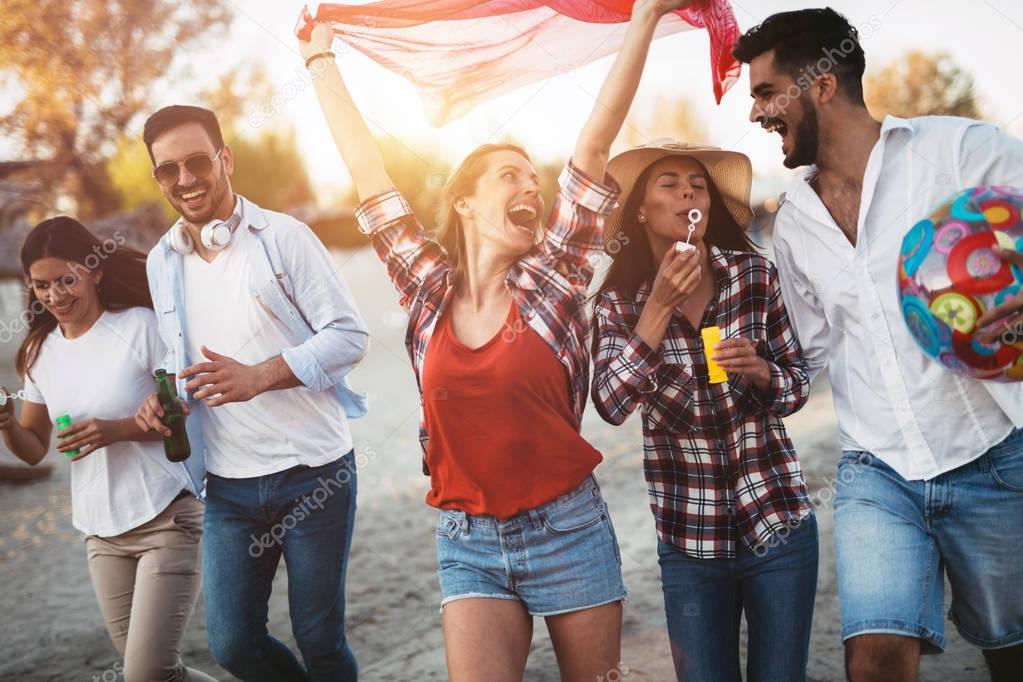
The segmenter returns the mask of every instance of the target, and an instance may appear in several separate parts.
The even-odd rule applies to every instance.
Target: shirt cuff
[[[762,408],[767,409],[771,407],[780,396],[783,390],[786,377],[783,371],[779,365],[769,360],[767,362],[770,373],[770,380],[767,390],[762,390],[752,381],[748,379],[744,379],[748,386],[748,390],[753,398]]]
[[[559,178],[560,191],[566,199],[587,209],[596,214],[606,216],[617,206],[619,197],[621,193],[621,187],[611,175],[606,174],[603,183],[598,183],[592,180],[576,167],[570,158]]]
[[[412,214],[411,207],[400,192],[394,188],[373,196],[366,200],[356,209],[355,214],[360,232],[367,235],[371,235],[404,216]]]
[[[303,345],[284,349],[281,354],[283,359],[297,379],[306,387],[314,391],[323,391],[331,386],[330,380],[322,369],[311,350]]]
[[[633,332],[620,356],[623,366],[627,368],[633,376],[639,378],[638,389],[641,393],[648,393],[655,392],[658,388],[654,375],[661,362],[660,353],[648,345],[637,333]]]

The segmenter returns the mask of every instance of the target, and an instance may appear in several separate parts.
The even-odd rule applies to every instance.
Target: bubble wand
[[[690,222],[688,226],[688,234],[685,242],[676,242],[675,248],[678,253],[684,253],[691,250],[695,250],[695,247],[689,243],[696,228],[696,224],[702,219],[702,213],[698,208],[694,208],[689,211],[687,216]]]

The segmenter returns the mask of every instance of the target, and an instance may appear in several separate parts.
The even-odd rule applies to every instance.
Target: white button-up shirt
[[[912,226],[960,189],[981,185],[1023,186],[1023,143],[988,124],[961,118],[924,117],[905,120],[889,116],[883,122],[880,138],[871,151],[863,181],[854,248],[808,182],[817,169],[812,168],[786,192],[775,222],[774,246],[783,297],[812,374],[828,367],[839,424],[841,449],[867,451],[879,457],[907,480],[929,479],[972,461],[1010,434],[1014,425],[1023,428],[1023,383],[984,382],[957,376],[926,355],[911,336],[901,313],[897,291],[898,256],[904,236]]]

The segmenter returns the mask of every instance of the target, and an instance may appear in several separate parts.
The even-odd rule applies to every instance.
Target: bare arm
[[[361,202],[395,186],[387,174],[381,152],[369,128],[354,102],[333,59],[320,57],[309,64],[315,91],[336,145],[351,175]],[[316,24],[309,41],[299,41],[302,58],[306,59],[315,54],[330,51],[334,36],[329,24]]]
[[[628,112],[638,87],[652,39],[658,22],[665,14],[688,4],[688,0],[638,0],[634,6],[624,42],[599,93],[592,112],[581,131],[573,156],[573,162],[586,176],[598,180],[604,177],[612,143],[617,136]]]
[[[20,459],[30,465],[36,465],[44,458],[48,451],[52,429],[46,405],[27,401],[23,402],[20,419],[15,417],[14,401],[10,398],[7,404],[0,412],[0,432],[2,432],[4,441],[9,450]]]

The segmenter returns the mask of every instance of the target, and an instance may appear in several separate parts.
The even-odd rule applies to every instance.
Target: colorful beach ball
[[[927,354],[955,373],[973,378],[1008,382],[1023,380],[1023,332],[1009,329],[993,344],[981,343],[976,337],[976,321],[986,311],[1018,293],[1023,287],[1023,273],[1019,267],[1005,263],[991,248],[997,246],[1023,252],[1023,189],[1001,186],[972,187],[960,192],[910,229],[903,241],[899,257],[898,290],[902,313],[911,334]]]

